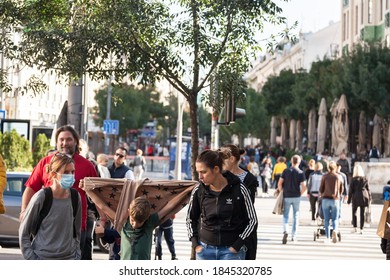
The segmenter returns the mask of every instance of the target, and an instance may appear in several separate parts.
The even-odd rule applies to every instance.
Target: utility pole
[[[107,105],[106,120],[110,120],[111,104],[112,90],[112,86],[113,76],[110,76],[110,79],[108,80],[107,97]],[[106,133],[105,134],[105,154],[110,154],[109,148],[110,144],[110,135]]]
[[[182,174],[182,133],[183,127],[182,123],[184,106],[183,97],[178,91],[178,113],[177,126],[176,147],[175,168],[175,177],[177,180],[181,180]]]
[[[219,148],[219,132],[218,117],[218,113],[217,115],[214,111],[212,114],[211,134],[211,143],[210,148],[215,150]]]

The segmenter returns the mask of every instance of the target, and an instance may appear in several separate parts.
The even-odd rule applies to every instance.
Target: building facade
[[[382,41],[386,47],[390,47],[390,0],[342,0],[342,37],[341,39],[343,51],[351,50],[355,44],[360,44],[363,42]]]

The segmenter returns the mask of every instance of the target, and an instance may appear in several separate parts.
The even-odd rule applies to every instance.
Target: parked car
[[[6,209],[6,214],[0,214],[0,244],[18,244],[19,240],[18,238],[19,224],[19,215],[21,207],[22,197],[23,192],[25,189],[25,184],[31,173],[29,172],[7,172],[7,185],[4,192],[4,202]],[[97,245],[102,252],[108,253],[109,245],[104,241],[94,235],[95,239],[95,245]]]
[[[18,243],[19,216],[21,205],[22,195],[25,188],[25,184],[30,175],[30,172],[7,172],[7,185],[3,194],[4,198],[4,202],[6,209],[5,214],[0,214],[0,243]]]

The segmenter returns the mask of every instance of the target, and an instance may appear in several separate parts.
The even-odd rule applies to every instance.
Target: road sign
[[[0,119],[5,119],[6,115],[6,111],[4,110],[0,110]]]
[[[103,125],[103,129],[104,133],[109,134],[118,135],[119,133],[119,120],[104,120]]]

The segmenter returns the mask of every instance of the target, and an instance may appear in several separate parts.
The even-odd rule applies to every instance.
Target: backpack
[[[47,188],[44,188],[45,199],[43,205],[43,206],[39,213],[39,218],[37,222],[36,226],[32,233],[32,237],[35,237],[39,229],[41,224],[44,219],[48,214],[51,208],[53,199],[53,195],[52,190],[50,187],[45,187]],[[72,188],[70,190],[71,192],[71,196],[73,212],[73,237],[76,238],[76,233],[75,218],[77,213],[78,205],[78,191]]]
[[[320,187],[323,174],[319,174],[314,172],[310,176],[310,185],[311,185],[310,189],[310,193],[314,196],[318,196]]]

